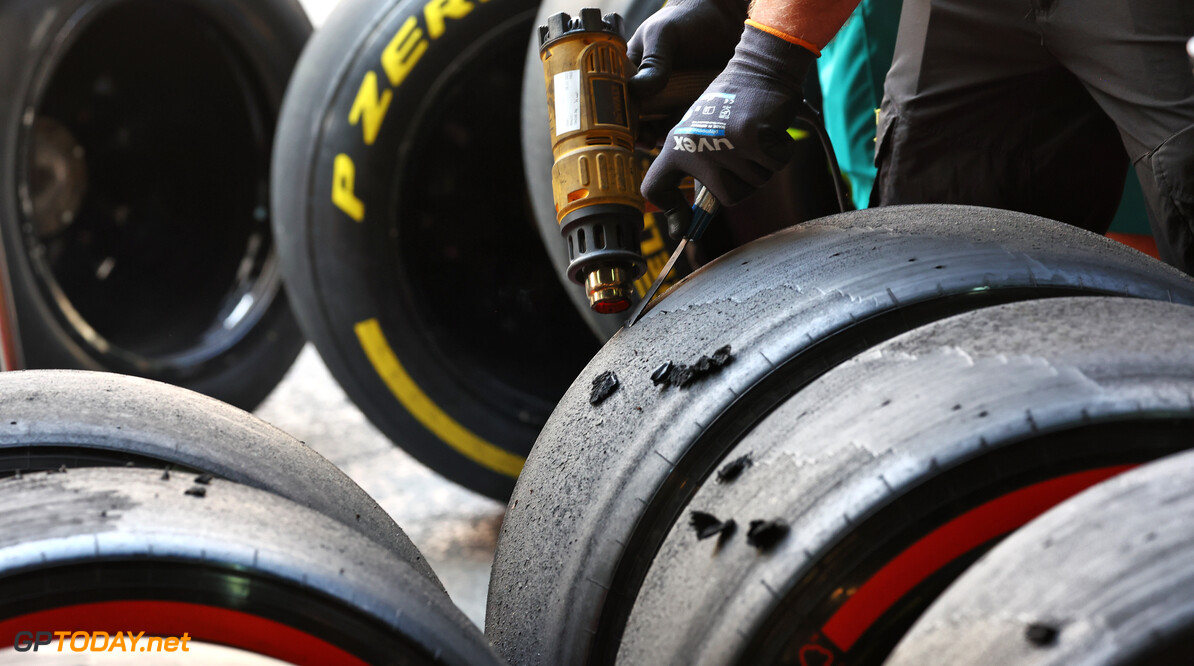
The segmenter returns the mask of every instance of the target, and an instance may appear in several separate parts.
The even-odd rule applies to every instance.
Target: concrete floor
[[[391,515],[423,553],[457,605],[479,626],[483,626],[485,601],[493,555],[505,506],[445,480],[400,450],[370,424],[336,384],[312,346],[308,345],[283,381],[255,414],[316,449],[353,479]]]

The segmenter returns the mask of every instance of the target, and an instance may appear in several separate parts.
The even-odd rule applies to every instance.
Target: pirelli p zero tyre
[[[1006,304],[930,324],[868,351],[823,376],[768,415],[728,453],[729,460],[748,456],[752,463],[734,479],[706,479],[689,502],[684,518],[672,525],[639,590],[617,656],[626,663],[881,663],[918,614],[965,568],[1001,538],[1060,501],[1135,464],[1194,446],[1194,307],[1134,299],[1066,298]],[[742,527],[726,539],[699,541],[689,519],[701,513],[734,520]],[[931,663],[958,663],[936,657]]]
[[[542,433],[512,497],[495,558],[487,612],[487,632],[502,654],[516,664],[612,660],[639,586],[668,531],[682,516],[695,488],[712,473],[729,450],[771,410],[822,373],[874,345],[923,324],[997,303],[1057,296],[1115,294],[1186,303],[1194,303],[1194,280],[1110,240],[1048,220],[1004,211],[962,206],[910,206],[861,211],[806,223],[734,250],[683,281],[637,324],[618,333],[577,378]],[[659,388],[651,380],[695,364],[703,354],[730,362],[721,368],[683,388]],[[589,404],[594,380],[607,371],[617,373],[620,388],[598,405]],[[730,358],[714,353],[728,344]]]
[[[1147,664],[1184,663],[1194,649],[1194,613],[1191,608],[1194,586],[1194,527],[1189,518],[1194,509],[1194,455],[1186,453],[1164,458],[1100,484],[1063,503],[1009,537],[971,567],[920,618],[894,652],[888,664],[956,663],[989,664]]]
[[[284,375],[304,342],[283,294],[269,225],[268,190],[272,131],[290,73],[311,28],[296,0],[268,0],[250,3],[227,0],[13,0],[0,6],[0,233],[7,260],[6,286],[14,300],[26,367],[104,370],[134,374],[191,388],[247,409],[255,407]]]
[[[124,465],[157,469],[157,474],[192,479],[202,472],[273,493],[335,519],[395,552],[438,585],[433,573],[409,539],[378,504],[336,467],[304,444],[248,413],[200,394],[144,379],[105,373],[45,370],[0,373],[0,478],[38,471]]]
[[[332,519],[274,495],[220,479],[201,487],[176,474],[167,479],[153,470],[110,468],[32,475],[0,482],[0,643],[29,651],[38,631],[68,630],[69,649],[127,652],[187,651],[205,663],[240,663],[224,647],[296,663],[498,664],[482,635],[449,600],[445,592],[395,554]],[[164,642],[150,637],[185,637],[188,643]]]
[[[597,348],[551,271],[529,212],[521,166],[517,117],[522,58],[536,2],[527,0],[351,0],[338,7],[305,52],[286,102],[275,159],[274,223],[292,301],[304,329],[341,385],[367,416],[398,445],[449,479],[492,497],[505,500],[541,425],[576,372]]]

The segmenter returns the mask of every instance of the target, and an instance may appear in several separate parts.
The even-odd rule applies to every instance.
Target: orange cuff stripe
[[[803,39],[789,35],[779,30],[770,27],[748,18],[744,23],[795,45],[800,46],[810,51],[819,58],[821,54],[820,49],[815,45]]]

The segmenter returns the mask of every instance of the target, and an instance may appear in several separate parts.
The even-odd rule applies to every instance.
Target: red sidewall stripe
[[[848,652],[858,639],[901,598],[936,572],[957,558],[997,537],[1011,532],[1067,498],[1106,479],[1130,469],[1135,465],[1122,465],[1091,470],[1059,477],[1018,489],[968,511],[936,529],[906,549],[884,566],[853,593],[822,627],[823,634],[844,652]]]
[[[113,636],[118,632],[146,632],[137,645],[138,652],[149,636],[180,637],[186,632],[193,640],[225,645],[297,664],[366,664],[357,657],[321,639],[284,624],[239,611],[185,602],[165,601],[109,601],[66,606],[27,614],[0,622],[0,648],[13,647],[17,632],[58,631],[103,631]],[[62,647],[62,652],[70,652],[68,636]],[[40,648],[57,651],[57,639],[51,646]]]

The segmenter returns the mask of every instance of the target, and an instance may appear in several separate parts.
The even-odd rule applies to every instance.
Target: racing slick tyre
[[[166,475],[190,479],[204,473],[274,493],[341,522],[404,557],[416,569],[435,582],[435,576],[405,534],[367,493],[317,452],[255,416],[205,396],[162,383],[115,374],[62,370],[0,372],[0,477],[27,475],[34,471],[106,466],[151,467]]]
[[[1001,538],[1064,499],[1131,466],[1194,446],[1194,307],[1136,299],[1061,298],[1007,304],[965,314],[921,327],[861,354],[818,379],[766,417],[728,453],[729,460],[748,456],[752,463],[733,480],[706,479],[690,500],[685,518],[672,525],[637,594],[617,658],[626,663],[882,663],[916,617],[962,571]],[[704,513],[740,524],[739,534],[701,542],[686,518]],[[935,657],[930,663],[961,663]]]
[[[906,206],[860,211],[805,223],[736,249],[683,280],[634,326],[619,331],[576,379],[541,434],[511,500],[496,554],[487,609],[487,633],[501,654],[514,663],[557,663],[612,660],[643,576],[673,524],[681,519],[694,492],[738,441],[779,404],[820,375],[874,345],[919,326],[963,312],[1007,302],[1070,295],[1119,295],[1194,304],[1194,280],[1122,245],[1074,227],[1024,214],[966,206]],[[591,405],[595,378],[613,371],[621,383],[602,403]],[[684,387],[659,388],[651,376],[676,379]]]
[[[275,495],[221,479],[201,486],[178,474],[166,479],[154,470],[107,468],[29,475],[0,482],[0,643],[28,652],[43,631],[53,651],[52,631],[62,630],[72,651],[85,651],[154,652],[187,650],[206,663],[238,663],[229,649],[272,657],[290,663],[498,664],[482,635],[449,600],[446,593],[392,552],[334,520]],[[150,638],[155,637],[187,638],[188,643]]]
[[[505,500],[537,433],[561,394],[597,347],[553,275],[529,211],[520,160],[517,114],[523,52],[536,3],[532,0],[348,0],[336,9],[303,54],[282,115],[274,164],[274,226],[292,303],[304,330],[348,395],[383,433],[430,468],[471,490]]]
[[[1188,519],[1194,509],[1194,455],[1184,453],[1159,460],[1100,484],[1064,502],[1009,537],[969,569],[920,618],[893,653],[889,664],[959,663],[984,664],[1144,664],[1183,663],[1191,653],[1194,625],[1191,601],[1194,588],[1194,528]]]
[[[260,403],[289,368],[304,342],[283,293],[269,223],[268,184],[274,124],[293,65],[312,28],[296,0],[270,0],[248,3],[225,0],[12,0],[0,7],[0,230],[6,260],[5,289],[14,306],[25,367],[102,370],[132,374],[191,388],[248,410]]]

